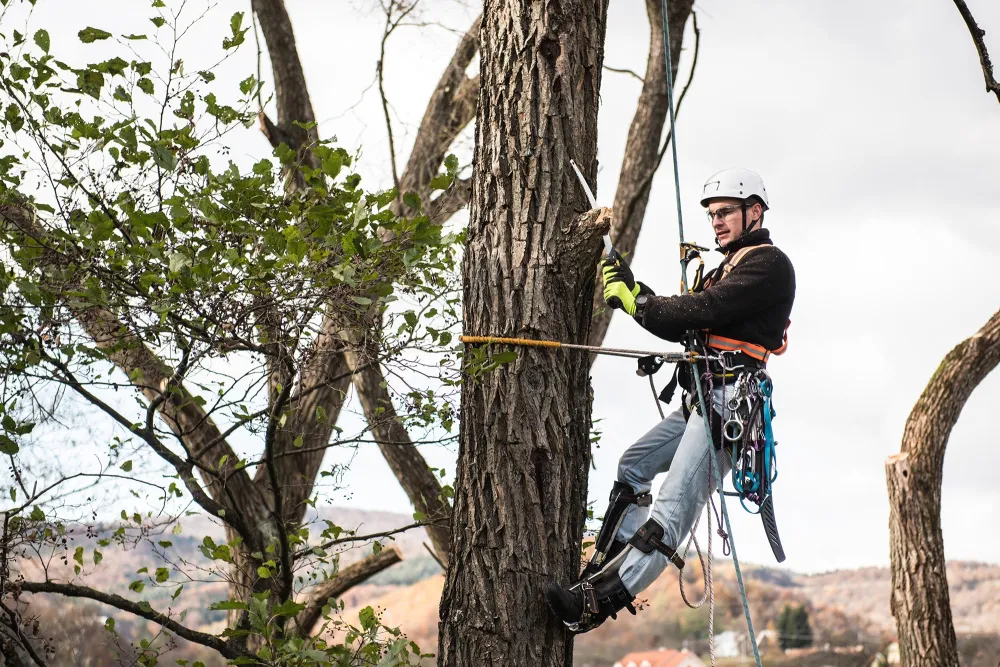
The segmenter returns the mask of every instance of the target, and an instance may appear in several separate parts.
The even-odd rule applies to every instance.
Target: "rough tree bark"
[[[614,200],[611,233],[616,249],[632,262],[649,198],[651,179],[659,165],[660,140],[669,110],[667,95],[665,54],[660,0],[645,0],[650,30],[650,41],[644,82],[629,131]],[[674,0],[668,4],[668,23],[670,31],[671,57],[675,82],[681,52],[685,26],[694,0]],[[604,306],[603,289],[599,284],[594,296],[595,317],[591,328],[590,345],[601,345],[605,336],[614,311]]]
[[[950,433],[972,391],[1000,362],[1000,312],[997,312],[975,335],[958,345],[945,357],[912,410],[905,427],[900,452],[886,461],[886,475],[890,507],[890,544],[892,591],[890,603],[896,621],[902,667],[935,667],[958,664],[958,653],[950,606],[940,514],[943,460]]]
[[[556,0],[545,3],[487,0],[484,11],[471,215],[464,265],[464,326],[466,333],[540,337],[580,343],[588,339],[600,238],[609,223],[609,210],[590,211],[568,162],[573,156],[592,176],[595,170],[598,97],[602,70],[607,1]],[[583,354],[523,350],[515,362],[483,376],[467,379],[463,387],[459,460],[457,466],[451,559],[440,608],[439,661],[440,666],[521,665],[564,667],[572,665],[572,643],[564,627],[550,616],[540,593],[547,576],[566,580],[577,574],[586,500],[590,420],[589,359]]]

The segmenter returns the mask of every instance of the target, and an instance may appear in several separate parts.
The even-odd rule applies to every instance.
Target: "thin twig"
[[[994,93],[1000,102],[1000,85],[994,77],[993,66],[984,41],[985,32],[978,25],[964,0],[954,0],[955,4],[965,21],[977,50],[985,79],[986,91]]]
[[[644,79],[634,71],[630,69],[624,68],[615,68],[607,65],[603,65],[604,69],[612,72],[630,75],[641,83],[644,82]]]
[[[377,64],[377,75],[378,87],[385,119],[388,136],[391,169],[394,186],[396,190],[398,208],[402,210],[402,192],[400,192],[400,184],[395,151],[394,138],[388,102],[384,87],[384,64],[387,41],[402,20],[415,9],[419,1],[415,1],[409,8],[404,7],[402,14],[393,22],[393,8],[396,4],[395,0],[391,0],[386,10],[386,24],[380,47],[380,55]]]
[[[650,186],[672,139],[672,129],[668,131],[658,155],[656,163],[644,179],[626,208],[626,213],[622,220],[628,220],[638,200]],[[675,113],[675,120],[683,102],[692,83],[696,68],[700,49],[700,30],[697,24],[697,15],[693,10],[691,13],[695,38],[695,43],[692,64],[688,80],[685,85],[677,102]]]

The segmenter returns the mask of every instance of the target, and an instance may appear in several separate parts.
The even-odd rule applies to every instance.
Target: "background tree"
[[[239,84],[240,98],[212,86],[215,66],[190,72],[176,55],[185,4],[172,7],[157,1],[151,22],[167,34],[122,36],[89,26],[78,33],[82,43],[117,43],[121,54],[91,65],[66,64],[44,28],[34,29],[29,40],[17,30],[0,56],[6,149],[0,163],[0,293],[0,365],[4,371],[1,450],[11,458],[14,480],[4,517],[2,590],[15,606],[7,608],[2,647],[11,662],[25,654],[38,665],[45,662],[19,628],[24,593],[47,593],[94,600],[158,624],[168,632],[248,664],[407,663],[416,650],[368,609],[358,628],[327,620],[345,589],[399,560],[399,552],[378,545],[368,560],[338,572],[338,551],[358,539],[332,524],[313,535],[305,522],[326,448],[343,441],[334,426],[348,380],[373,367],[401,363],[404,351],[439,352],[457,315],[452,272],[456,242],[427,217],[416,194],[365,193],[348,152],[319,139],[300,99],[278,84],[279,109],[297,108],[269,123],[275,152],[246,170],[220,159],[228,133],[253,121],[261,84],[252,75]],[[151,605],[148,592],[170,586],[175,601],[195,574],[169,559],[170,539],[155,541],[164,564],[141,569],[125,596],[79,583],[116,541],[151,541],[151,531],[175,523],[186,501],[226,526],[224,543],[204,536],[205,572],[230,582],[230,593],[213,608],[230,611],[230,626],[221,637],[186,626],[176,612]],[[32,481],[19,449],[36,424],[58,431],[69,400],[91,415],[100,414],[120,427],[107,460],[99,470]],[[108,534],[93,526],[96,547],[73,534],[81,519],[52,499],[83,496],[80,480],[142,479],[131,457],[156,456],[175,481],[146,493],[143,499],[161,504],[160,511],[122,512],[122,524]],[[390,418],[410,424],[450,424],[450,408],[414,390],[422,409]],[[220,62],[247,40],[245,16],[236,12],[220,50]],[[310,636],[321,623],[343,631],[340,644]],[[453,183],[455,164],[447,160],[448,172],[434,177],[428,188],[447,188]],[[237,436],[259,443],[257,452],[243,457],[232,443]],[[52,558],[73,564],[70,576],[48,567]],[[156,655],[148,643],[138,658],[152,665]],[[439,312],[431,327],[423,316],[432,306]],[[34,555],[38,568],[33,577],[25,561]],[[384,418],[385,408],[376,406],[371,421]],[[424,502],[447,503],[440,495]]]
[[[899,453],[890,457],[885,464],[890,510],[889,524],[892,589],[890,604],[898,632],[901,662],[903,666],[958,664],[959,657],[949,597],[941,519],[941,493],[944,456],[950,434],[973,390],[1000,362],[1000,315],[999,311],[974,335],[951,350],[939,365],[907,419]],[[987,91],[1000,97],[1000,91],[983,38],[985,33],[976,23],[964,0],[954,0],[969,29],[981,61]]]

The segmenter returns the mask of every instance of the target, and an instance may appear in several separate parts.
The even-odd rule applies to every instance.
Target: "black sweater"
[[[646,303],[641,324],[653,334],[670,341],[680,342],[687,330],[710,330],[713,334],[760,345],[773,351],[780,347],[792,307],[795,290],[794,270],[788,257],[771,242],[768,229],[759,229],[749,233],[726,248],[726,259],[702,284],[695,287],[695,293],[676,296],[650,296]],[[740,247],[764,245],[747,253],[723,280],[723,267]]]

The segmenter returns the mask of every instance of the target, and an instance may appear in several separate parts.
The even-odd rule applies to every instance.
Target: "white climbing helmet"
[[[703,195],[700,203],[705,208],[710,200],[716,198],[735,198],[745,200],[753,196],[759,197],[762,201],[764,210],[769,208],[767,193],[762,179],[757,173],[747,169],[739,168],[731,168],[719,172],[710,177],[703,186]]]

